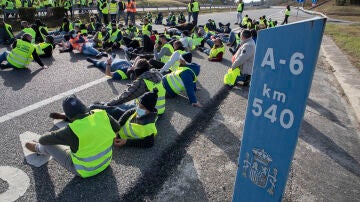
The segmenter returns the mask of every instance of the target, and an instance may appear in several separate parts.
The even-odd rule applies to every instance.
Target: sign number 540
[[[262,103],[263,105],[263,100],[262,100],[258,98],[254,98],[252,106],[254,108],[251,110],[253,115],[258,117],[262,115],[266,118],[268,118],[271,122],[272,123],[276,122],[278,119],[279,114],[278,113],[278,106],[274,104],[273,104],[263,112]],[[283,109],[282,111],[281,109],[279,120],[280,124],[283,128],[288,129],[292,127],[294,120],[294,115],[292,111],[288,109]]]

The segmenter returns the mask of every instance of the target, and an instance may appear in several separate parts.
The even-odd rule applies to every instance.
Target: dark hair
[[[252,38],[253,37],[257,37],[257,31],[255,29],[251,29],[250,31],[251,33]]]
[[[139,76],[150,69],[150,65],[146,59],[140,59],[136,62],[134,71],[136,76],[138,77]]]
[[[186,30],[185,30],[182,32],[184,36],[189,36],[189,32]]]
[[[251,37],[252,35],[252,34],[250,30],[243,30],[242,32],[242,36],[247,39]]]

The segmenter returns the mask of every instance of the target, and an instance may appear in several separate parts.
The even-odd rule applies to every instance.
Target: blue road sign
[[[305,1],[303,0],[297,0],[298,3],[303,3]]]
[[[299,132],[317,60],[326,20],[325,18],[317,18],[288,25],[262,30],[258,34],[253,72],[244,128],[233,199],[233,201],[255,202],[260,201],[281,201],[286,183],[290,166],[297,142]]]
[[[317,2],[317,0],[312,0],[312,4],[316,4]]]

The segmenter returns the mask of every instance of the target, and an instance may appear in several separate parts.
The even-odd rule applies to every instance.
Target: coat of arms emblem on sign
[[[251,158],[248,152],[246,154],[246,158],[243,162],[243,170],[242,174],[245,178],[249,177],[252,183],[260,187],[265,189],[268,188],[267,191],[270,195],[274,195],[274,190],[276,183],[277,172],[278,172],[276,168],[272,168],[272,172],[270,172],[271,170],[270,163],[271,165],[272,160],[271,156],[268,154],[262,149],[253,148],[252,150],[252,154]]]

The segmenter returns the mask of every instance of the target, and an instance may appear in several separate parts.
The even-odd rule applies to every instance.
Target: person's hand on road
[[[125,145],[127,140],[125,139],[115,138],[114,141],[114,146],[121,147]]]
[[[198,102],[196,103],[192,103],[192,106],[195,107],[199,107],[200,108],[204,106],[200,103]]]

